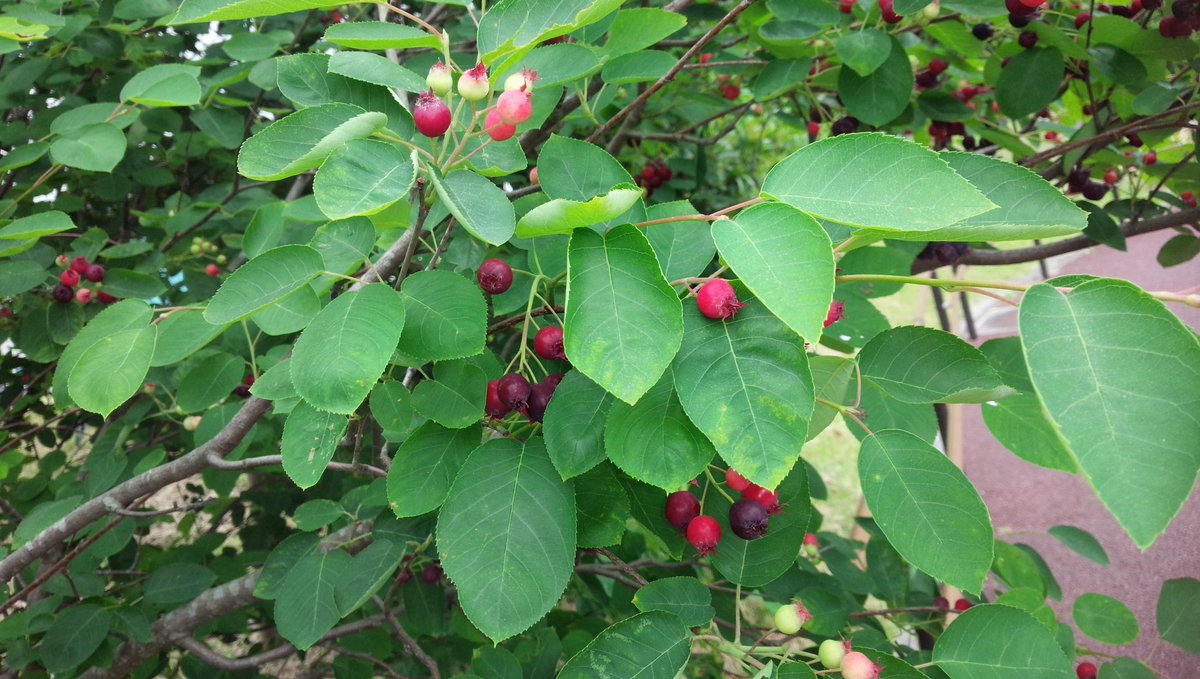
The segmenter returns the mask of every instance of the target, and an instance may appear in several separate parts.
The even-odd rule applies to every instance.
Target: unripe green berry
[[[227,259],[226,255],[221,254],[216,257],[216,263],[219,265],[224,265],[227,263]]]
[[[774,618],[774,622],[776,627],[781,633],[790,635],[796,634],[812,617],[801,602],[794,602],[780,607],[776,612]]]
[[[193,255],[199,255],[202,250],[201,244],[194,244],[189,248],[189,252]]]
[[[439,60],[435,65],[431,67],[428,73],[426,83],[438,97],[443,97],[450,92],[453,84],[453,78],[450,69],[443,63]]]
[[[843,659],[846,654],[846,649],[844,643],[838,640],[832,639],[827,639],[820,644],[818,654],[820,661],[825,668],[830,669],[839,669]]]
[[[486,98],[491,90],[485,68],[481,62],[475,67],[463,73],[458,82],[458,93],[467,101],[474,102]]]

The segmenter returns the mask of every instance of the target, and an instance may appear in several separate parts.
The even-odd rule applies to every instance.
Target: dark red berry
[[[930,59],[927,70],[935,75],[939,75],[943,72],[947,70],[948,66],[947,62],[939,58]]]
[[[80,282],[80,274],[73,269],[65,269],[60,275],[61,284],[67,287],[73,287]]]
[[[531,392],[531,387],[527,379],[520,374],[512,373],[504,376],[497,382],[497,393],[501,402],[511,410],[518,410],[526,406]]]
[[[705,316],[711,319],[719,319],[732,318],[744,304],[739,303],[735,292],[729,282],[723,279],[717,278],[706,283],[696,292],[696,300],[699,311]]]
[[[1074,25],[1076,29],[1079,29],[1091,19],[1090,13],[1085,12],[1081,12],[1075,16],[1074,21]]]
[[[1038,35],[1031,31],[1025,31],[1020,34],[1018,38],[1018,44],[1022,47],[1028,49],[1036,45],[1038,39]]]
[[[1182,20],[1190,19],[1195,16],[1197,11],[1191,0],[1174,0],[1171,6],[1172,15],[1176,18]]]
[[[740,87],[732,84],[728,84],[721,86],[720,90],[722,97],[728,100],[736,100],[740,95]]]
[[[932,599],[932,606],[937,609],[942,610],[947,610],[950,608],[950,604],[948,600],[944,597],[939,596]]]
[[[566,360],[564,350],[562,329],[554,326],[548,326],[540,328],[534,337],[534,348],[537,355],[541,358],[547,360]]]
[[[695,518],[687,525],[686,534],[687,540],[697,551],[700,556],[705,556],[713,552],[721,540],[721,530],[717,521],[711,517],[702,515]]]
[[[103,291],[98,291],[97,295],[100,302],[106,305],[112,304],[119,300],[117,298]]]
[[[1106,184],[1095,182],[1089,182],[1083,187],[1082,192],[1083,196],[1088,200],[1096,201],[1102,199],[1107,192],[1108,188]]]
[[[954,606],[955,610],[962,612],[967,610],[972,607],[972,603],[965,599],[960,598],[955,602]]]
[[[542,383],[549,384],[556,388],[560,384],[564,378],[564,375],[560,373],[551,373],[545,377],[542,381]]]
[[[88,260],[84,257],[78,256],[71,260],[70,269],[81,275],[85,273],[89,265]]]
[[[700,514],[700,503],[689,491],[679,491],[669,495],[665,507],[665,516],[668,522],[678,531],[682,534],[686,532],[690,522]]]
[[[922,89],[930,89],[936,87],[938,80],[937,75],[931,71],[927,70],[918,73],[915,78],[915,82],[916,86]]]
[[[839,119],[831,125],[831,136],[837,136],[857,132],[859,121],[855,118],[847,116]]]
[[[238,386],[234,389],[233,393],[240,398],[249,398],[251,394],[249,387],[243,384]]]
[[[437,562],[431,562],[421,571],[420,578],[425,584],[434,585],[440,582],[443,576],[443,570]]]
[[[504,293],[510,288],[513,280],[513,273],[511,267],[502,260],[493,258],[484,261],[477,271],[476,277],[480,286],[485,292],[495,295]]]
[[[1103,177],[1104,182],[1109,185],[1115,185],[1118,181],[1119,177],[1115,169],[1109,168],[1105,173]]]
[[[254,385],[256,379],[253,374],[247,374],[243,380],[243,384],[249,387]]]
[[[526,414],[530,421],[535,422],[542,422],[549,402],[557,385],[548,383],[544,381],[531,387]]]
[[[68,303],[74,298],[74,294],[71,289],[71,288],[61,284],[57,284],[52,291],[52,295],[55,301],[62,304]]]
[[[844,317],[844,303],[833,299],[827,312],[827,315],[823,323],[823,327],[828,327]]]
[[[726,472],[725,477],[726,482],[730,489],[736,492],[742,492],[752,484],[746,478],[742,476],[730,467]]]
[[[648,182],[657,178],[658,174],[656,169],[651,165],[645,165],[640,174],[640,175],[644,180]]]
[[[1157,160],[1157,155],[1155,151],[1150,151],[1145,153],[1143,157],[1143,163],[1146,165],[1152,165],[1156,164]]]
[[[748,488],[741,493],[743,498],[755,501],[764,507],[768,514],[778,514],[781,510],[777,493],[768,490],[756,484],[751,484]]]
[[[397,579],[398,584],[402,585],[407,583],[411,581],[413,576],[411,570],[406,567],[401,569]]]
[[[497,419],[502,418],[512,410],[500,400],[498,393],[498,380],[491,380],[487,386],[485,411],[488,416]]]
[[[1026,27],[1030,22],[1030,18],[1028,15],[1010,14],[1008,16],[1008,20],[1011,26],[1015,28],[1022,29]]]
[[[105,275],[105,270],[103,266],[99,265],[90,265],[85,271],[84,275],[89,282],[99,282],[103,280]]]
[[[740,499],[731,506],[729,512],[729,523],[733,533],[744,540],[754,540],[766,534],[768,526],[768,515],[766,509],[756,501],[748,499]]]
[[[449,107],[430,90],[420,94],[416,103],[413,108],[413,117],[416,129],[424,136],[434,138],[442,136],[451,125],[451,113]]]
[[[1076,670],[1077,679],[1096,679],[1098,675],[1098,669],[1093,663],[1087,662],[1082,662],[1077,665]]]

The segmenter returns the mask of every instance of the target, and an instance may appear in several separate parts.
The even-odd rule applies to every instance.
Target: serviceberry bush
[[[1173,228],[1158,262],[1178,267],[1199,253],[1195,1],[1109,5],[1040,0],[500,0],[495,2],[341,3],[324,0],[22,0],[0,10],[0,677],[336,676],[546,678],[714,677],[888,679],[1102,679],[1157,676],[1153,657],[1119,653],[1139,636],[1139,622],[1119,599],[1084,593],[1060,621],[1049,604],[1063,593],[1035,550],[997,537],[986,505],[943,446],[934,405],[981,404],[989,431],[1023,461],[1085,478],[1134,546],[1149,549],[1192,493],[1200,466],[1200,342],[1171,309],[1200,303],[1195,279],[1152,293],[1123,280],[1079,275],[1026,284],[987,271]],[[891,326],[877,301],[913,286],[960,292],[1015,311],[1020,333],[975,346],[943,327]],[[836,423],[849,429],[864,504],[853,533],[832,530],[812,502],[831,494],[806,445]],[[1154,629],[1172,650],[1200,655],[1200,579],[1164,581]],[[1058,525],[1051,534],[1083,557],[1107,564],[1103,547],[1081,528]]]

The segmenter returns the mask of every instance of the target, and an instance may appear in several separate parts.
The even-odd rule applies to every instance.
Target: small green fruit
[[[198,255],[201,253],[202,249],[201,245],[197,244],[193,244],[189,249],[189,252],[193,255]]]
[[[812,617],[801,602],[795,602],[781,606],[776,612],[774,618],[774,622],[777,629],[782,633],[790,635],[796,634]]]
[[[820,644],[818,654],[820,661],[825,668],[830,669],[837,669],[841,667],[842,660],[846,654],[846,648],[842,641],[832,639],[827,639]]]

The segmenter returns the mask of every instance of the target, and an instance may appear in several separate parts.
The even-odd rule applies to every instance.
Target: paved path
[[[1049,564],[1063,590],[1063,602],[1052,602],[1060,620],[1069,621],[1072,602],[1083,592],[1099,592],[1123,601],[1138,619],[1142,631],[1134,644],[1119,648],[1107,647],[1079,635],[1078,644],[1108,653],[1127,655],[1149,663],[1163,679],[1200,679],[1200,658],[1166,643],[1156,643],[1155,610],[1162,581],[1186,576],[1200,579],[1200,489],[1196,489],[1166,533],[1146,553],[1140,553],[1080,477],[1033,466],[1008,453],[985,429],[978,406],[967,406],[964,413],[965,470],[989,507],[999,538],[1031,544]],[[1200,284],[1200,261],[1163,270],[1154,259],[1159,248],[1174,233],[1167,231],[1131,238],[1128,254],[1097,247],[1082,255],[1067,255],[1050,261],[1050,274],[1083,273],[1125,278],[1149,290],[1179,290]],[[1065,548],[1046,533],[1047,528],[1064,523],[1087,530],[1100,540],[1112,563],[1103,568]],[[988,313],[984,309],[983,338],[1015,335],[1015,317],[1010,313]],[[1171,304],[1171,308],[1190,327],[1200,331],[1200,310]]]

